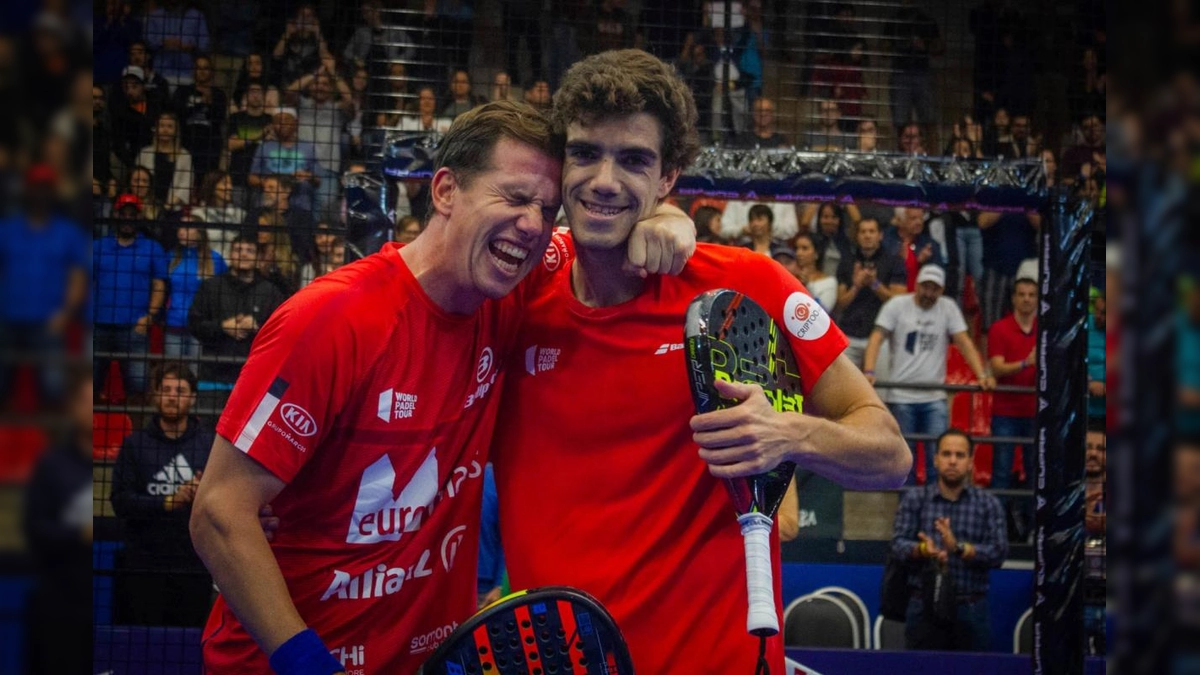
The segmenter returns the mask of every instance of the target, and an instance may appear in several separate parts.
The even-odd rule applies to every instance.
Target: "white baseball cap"
[[[945,272],[939,265],[929,264],[922,267],[919,272],[915,283],[919,284],[928,281],[936,283],[940,287],[945,287]]]

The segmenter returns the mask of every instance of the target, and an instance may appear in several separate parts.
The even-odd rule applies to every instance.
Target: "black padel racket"
[[[739,401],[722,398],[714,386],[716,379],[760,384],[776,410],[801,412],[802,396],[797,364],[786,337],[762,307],[743,294],[725,289],[718,289],[700,294],[690,303],[686,317],[685,336],[687,365],[696,412],[704,413],[736,405]],[[749,599],[747,631],[763,638],[779,633],[779,620],[775,608],[770,550],[772,521],[795,470],[794,462],[784,462],[768,473],[724,481],[736,510],[745,545]]]
[[[485,607],[457,628],[423,665],[417,675],[633,675],[632,661],[623,637],[611,616],[597,600],[582,591],[567,587],[544,587],[538,589],[516,592]]]

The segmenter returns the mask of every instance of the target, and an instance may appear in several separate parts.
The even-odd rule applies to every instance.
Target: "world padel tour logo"
[[[798,338],[804,340],[815,340],[824,336],[829,330],[831,323],[829,315],[812,297],[800,292],[794,292],[786,299],[783,314],[786,326],[789,332]]]

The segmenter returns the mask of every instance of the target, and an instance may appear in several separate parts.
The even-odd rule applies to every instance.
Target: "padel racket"
[[[714,387],[715,380],[760,384],[776,410],[801,412],[802,402],[799,370],[786,337],[762,307],[743,294],[725,289],[718,289],[700,294],[690,303],[686,316],[685,335],[687,366],[696,412],[703,413],[730,407],[740,402],[723,398]],[[784,462],[768,473],[724,481],[734,505],[744,540],[749,598],[747,631],[764,638],[779,633],[779,620],[775,609],[770,548],[772,521],[795,470],[794,462]]]
[[[418,675],[633,675],[632,661],[623,637],[611,616],[597,600],[582,591],[567,587],[544,587],[538,589],[516,592],[485,607],[457,628],[418,671]]]

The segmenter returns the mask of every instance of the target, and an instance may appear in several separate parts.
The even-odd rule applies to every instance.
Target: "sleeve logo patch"
[[[791,334],[802,340],[818,340],[828,332],[832,322],[827,312],[812,297],[800,292],[793,292],[785,301],[783,315],[786,327]]]
[[[295,404],[288,403],[281,406],[280,410],[281,418],[290,429],[296,434],[301,437],[311,437],[316,435],[318,431],[318,427],[314,418],[307,410]]]
[[[563,264],[567,257],[567,244],[562,240],[560,235],[556,232],[549,243],[543,257],[543,263],[546,269],[551,272],[557,271]]]

